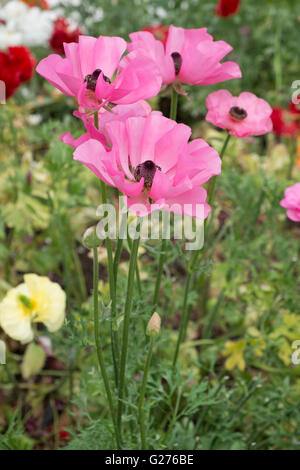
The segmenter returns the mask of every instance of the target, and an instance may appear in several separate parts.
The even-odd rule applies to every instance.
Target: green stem
[[[81,295],[83,303],[85,301],[87,297],[87,293],[85,280],[84,277],[81,263],[76,247],[76,243],[77,242],[73,243],[73,254],[74,264],[77,276],[78,276],[78,281]]]
[[[111,342],[111,346],[113,363],[115,380],[116,387],[118,388],[119,380],[119,365],[118,367],[119,357],[118,343],[117,332],[114,328],[114,321],[116,317],[116,281],[115,270],[112,252],[112,246],[111,241],[108,236],[106,239],[106,245],[108,261],[109,282],[111,303],[111,322],[110,326]],[[100,179],[102,202],[103,204],[107,204],[106,184]],[[94,117],[95,127],[99,130],[99,114],[96,110]]]
[[[117,290],[117,284],[118,270],[120,258],[122,253],[123,243],[123,238],[120,238],[121,231],[123,233],[124,228],[123,226],[125,221],[127,227],[127,221],[128,213],[126,212],[127,213],[122,213],[119,230],[118,238],[117,243],[114,260],[114,268],[115,286]]]
[[[212,204],[213,200],[217,175],[216,175],[212,177],[210,186],[209,191],[207,202],[210,206]],[[221,160],[222,160],[228,144],[231,136],[229,135],[231,134],[227,134],[227,136],[224,142],[220,155]]]
[[[176,120],[177,114],[178,99],[178,95],[175,89],[173,87],[172,89],[171,100],[170,115],[170,119],[175,120]]]
[[[123,330],[122,345],[121,357],[120,372],[119,380],[118,411],[118,426],[121,431],[122,419],[123,405],[123,401],[125,378],[128,345],[129,327],[133,296],[134,280],[134,275],[136,270],[137,258],[140,236],[138,232],[138,237],[133,241],[130,259],[129,269],[128,276],[127,291],[125,307],[124,318]],[[140,220],[138,220],[137,231],[140,232]]]
[[[189,320],[188,297],[191,287],[192,275],[195,270],[200,252],[200,250],[196,250],[191,260],[188,270],[184,293],[184,298],[182,312],[181,320],[180,324],[178,337],[174,354],[173,363],[173,371],[176,365],[179,353],[181,343],[184,341],[186,331]],[[214,191],[215,193],[216,175],[212,179],[210,187],[207,201],[210,206],[213,201]],[[223,145],[220,155],[221,160],[222,160],[230,138],[228,133]],[[204,224],[204,229],[205,231],[206,224],[208,219],[205,219]]]
[[[136,265],[136,281],[138,292],[138,293],[141,297],[142,294],[142,291],[140,275],[138,263]],[[130,253],[132,250],[132,242],[129,235],[127,233],[127,240],[128,246],[130,250]]]
[[[122,239],[118,238],[117,243],[114,260],[114,277],[116,286],[114,287],[117,287],[117,281],[118,269],[121,253],[122,253],[123,241]]]
[[[160,290],[161,279],[165,260],[166,250],[166,239],[163,238],[162,240],[158,266],[158,267],[155,286],[153,300],[153,308],[155,309],[158,303],[159,296]]]
[[[94,320],[94,334],[98,361],[104,384],[114,428],[117,445],[118,449],[121,449],[121,446],[119,430],[117,426],[116,418],[114,412],[113,401],[109,381],[105,365],[102,351],[100,342],[99,327],[99,314],[98,291],[99,274],[98,259],[98,253],[97,248],[93,248],[93,286]]]
[[[72,330],[73,330],[74,326],[74,318],[73,313],[71,307],[71,287],[72,283],[70,273],[70,267],[68,255],[68,244],[66,243],[64,223],[63,218],[61,214],[57,214],[56,220],[57,226],[58,224],[59,243],[62,255],[63,272],[63,276],[65,280],[66,286],[66,309]]]
[[[205,327],[202,335],[203,339],[210,339],[215,321],[220,307],[223,301],[225,293],[225,288],[223,288],[219,295],[214,307],[211,311],[209,315],[208,321]]]
[[[153,301],[154,308],[156,308],[158,301],[162,274],[165,261],[166,253],[166,239],[162,238],[162,242],[160,255],[159,259],[158,268],[155,286],[154,292]],[[175,120],[176,120],[177,112],[178,99],[178,95],[174,88],[172,88],[171,100],[170,113],[170,119]]]
[[[118,342],[117,333],[114,327],[114,321],[116,317],[116,288],[114,270],[114,264],[112,252],[112,243],[108,235],[106,238],[106,245],[108,261],[108,271],[110,292],[111,304],[111,333],[112,355],[114,368],[115,382],[117,388],[119,384],[119,366],[118,368],[119,357]],[[101,189],[102,203],[107,204],[106,184],[100,179],[101,185]]]
[[[140,276],[140,272],[138,267],[138,263],[136,266],[136,282],[138,294],[141,296],[142,294],[142,285]]]
[[[184,332],[186,328],[186,325],[188,321],[188,316],[187,314],[188,310],[187,306],[188,298],[188,294],[190,289],[192,274],[193,273],[189,270],[187,274],[187,278],[186,281],[184,294],[183,309],[180,324],[178,336],[172,365],[173,369],[173,371],[176,365],[179,353],[180,346],[183,340]]]
[[[146,361],[141,387],[139,400],[138,405],[138,418],[140,426],[141,442],[141,450],[147,450],[146,439],[146,430],[144,416],[144,401],[148,374],[152,355],[153,347],[153,337],[151,337],[150,340],[149,348]]]

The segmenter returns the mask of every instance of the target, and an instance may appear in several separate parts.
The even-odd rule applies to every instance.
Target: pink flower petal
[[[64,59],[60,56],[56,54],[52,54],[47,57],[41,60],[36,68],[36,71],[58,89],[67,95],[74,96],[73,92],[72,92],[68,86],[58,75],[56,69],[61,70],[63,67],[66,59]]]
[[[105,76],[111,79],[113,75],[118,66],[120,60],[122,56],[126,49],[126,41],[120,37],[116,37],[100,36],[97,40],[94,47],[93,64],[93,71],[97,69],[101,69]]]
[[[156,201],[156,200],[166,197],[164,196],[168,193],[170,186],[170,181],[168,176],[162,172],[158,170],[155,173],[153,180],[152,186],[149,195],[150,198]]]
[[[74,159],[81,162],[93,172],[97,177],[101,179],[108,184],[113,186],[113,181],[106,168],[105,161],[108,157],[104,146],[99,142],[93,139],[89,139],[78,147],[77,148],[74,153]]]

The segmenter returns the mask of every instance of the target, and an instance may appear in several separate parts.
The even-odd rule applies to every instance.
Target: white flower
[[[43,322],[50,332],[58,330],[62,325],[65,317],[66,295],[60,285],[51,281],[46,277],[39,276],[35,274],[28,274],[23,277],[25,282],[10,290],[0,304],[0,324],[4,331],[12,338],[20,341],[24,343],[30,342],[33,338],[32,322]]]
[[[10,0],[2,9],[1,14],[1,18],[7,21],[14,19],[19,18],[26,14],[27,11],[29,7],[24,3],[25,2],[14,0]]]
[[[46,46],[52,33],[54,20],[56,19],[58,13],[48,10],[43,10],[37,7],[33,7],[31,8],[23,2],[16,0],[12,0],[1,9],[1,17],[5,22],[5,26],[8,30],[20,35],[21,35],[21,41],[17,44],[21,44],[29,47],[36,46]],[[4,49],[6,45],[0,41],[0,48]]]
[[[0,25],[0,49],[4,50],[11,46],[17,46],[22,44],[22,34],[11,29],[6,26],[8,25]]]

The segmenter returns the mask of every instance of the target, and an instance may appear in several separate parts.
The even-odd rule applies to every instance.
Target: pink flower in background
[[[110,102],[117,104],[130,104],[142,99],[147,99],[154,96],[160,91],[161,81],[155,66],[148,58],[142,55],[138,57],[127,56],[125,61],[120,61],[126,49],[126,43],[122,38],[101,36],[97,39],[89,36],[79,36],[79,42],[64,44],[66,59],[54,53],[39,62],[36,71],[62,92],[70,96],[77,97],[79,105],[91,109],[96,109]]]
[[[106,123],[105,132],[112,145],[111,151],[107,149],[99,140],[91,139],[80,145],[74,153],[74,158],[85,165],[107,184],[118,188],[124,195],[128,196],[127,203],[137,215],[145,215],[153,210],[161,209],[171,212],[201,217],[196,206],[202,204],[206,218],[211,208],[206,204],[206,190],[199,185],[205,183],[211,176],[221,173],[221,161],[217,152],[200,138],[188,143],[192,131],[189,127],[164,117],[159,113],[153,112],[147,117],[130,117],[123,121],[117,120]],[[134,209],[133,204],[142,204],[144,208]]]
[[[105,131],[105,124],[115,120],[124,120],[130,117],[137,116],[141,116],[145,117],[151,113],[151,106],[145,101],[142,100],[130,105],[119,105],[114,107],[109,111],[105,110],[103,107],[98,110],[98,130],[94,124],[94,116],[89,116],[79,110],[74,112],[74,115],[83,121],[87,132],[76,139],[68,132],[62,134],[60,138],[61,141],[75,149],[84,142],[90,139],[97,139],[105,145],[110,144],[108,137]]]
[[[284,199],[281,200],[280,205],[285,208],[287,209],[287,217],[291,219],[292,221],[296,222],[300,222],[300,182],[298,182],[285,190],[284,197],[285,195]]]
[[[208,110],[206,117],[207,120],[216,126],[227,130],[229,134],[239,138],[244,138],[250,136],[258,136],[272,131],[272,121],[271,119],[272,109],[266,101],[249,92],[243,92],[237,97],[232,96],[230,92],[226,90],[219,90],[208,95],[206,102]]]
[[[206,28],[196,29],[185,29],[171,25],[169,29],[167,40],[165,45],[149,32],[143,31],[132,33],[129,36],[132,42],[128,44],[128,50],[135,52],[137,57],[145,54],[155,62],[160,72],[164,84],[170,84],[174,82],[179,82],[196,85],[207,85],[241,77],[241,72],[239,66],[234,62],[219,62],[233,49],[230,45],[223,41],[214,41],[212,36],[208,34]]]

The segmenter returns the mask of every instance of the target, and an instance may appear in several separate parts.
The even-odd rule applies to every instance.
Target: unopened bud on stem
[[[148,323],[147,327],[146,334],[151,337],[155,337],[159,335],[161,324],[161,319],[159,315],[155,312],[152,316]]]
[[[102,240],[100,240],[97,236],[96,232],[96,228],[93,226],[91,227],[89,227],[84,233],[82,238],[82,242],[85,247],[89,249],[92,249],[98,247],[102,244]]]

